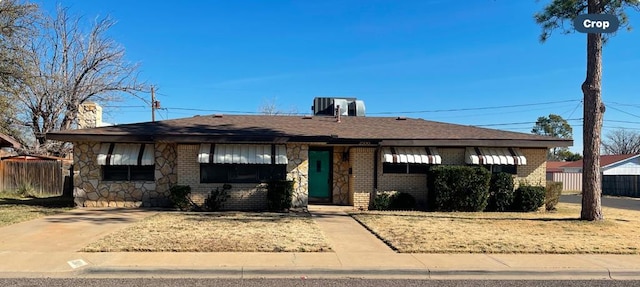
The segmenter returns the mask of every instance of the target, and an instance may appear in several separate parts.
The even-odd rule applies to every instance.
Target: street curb
[[[165,267],[150,268],[126,267],[89,267],[79,271],[74,276],[91,278],[112,277],[138,277],[193,278],[232,278],[236,279],[259,278],[291,278],[314,279],[338,279],[345,278],[378,279],[386,278],[401,279],[438,279],[442,280],[453,279],[501,279],[536,280],[567,279],[598,280],[640,279],[640,270],[621,270],[613,272],[607,269],[542,270],[459,270],[415,269],[355,268],[290,268],[237,267],[219,268],[199,268],[177,269]]]

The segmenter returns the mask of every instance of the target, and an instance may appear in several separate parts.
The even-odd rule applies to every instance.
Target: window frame
[[[223,163],[200,163],[200,183],[263,183],[272,180],[286,180],[286,168],[287,164],[245,164]],[[244,175],[244,178],[238,176],[239,172]],[[226,175],[216,174],[217,173],[226,173]],[[207,178],[208,174],[211,178]]]
[[[385,174],[427,174],[428,170],[431,165],[429,164],[413,163],[391,163],[383,162],[382,167],[382,173]],[[404,172],[399,172],[399,171],[404,165]]]
[[[493,174],[500,173],[505,173],[513,175],[517,175],[518,174],[518,170],[517,165],[482,165],[482,166]],[[505,171],[504,167],[505,168],[506,166],[507,170]]]
[[[131,182],[140,181],[155,181],[155,165],[103,165],[101,169],[103,181],[133,181]],[[126,176],[122,176],[126,172]],[[119,174],[120,176],[115,176]]]

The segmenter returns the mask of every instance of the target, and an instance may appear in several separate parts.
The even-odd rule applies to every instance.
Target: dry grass
[[[307,213],[296,214],[227,212],[215,213],[184,213],[168,212],[159,214],[147,218],[124,229],[107,236],[84,248],[83,251],[96,252],[142,251],[159,252],[173,251],[178,252],[314,252],[331,250],[322,233]]]
[[[60,197],[38,198],[20,198],[20,197],[10,193],[2,192],[0,195],[0,227],[25,221],[31,220],[45,216],[57,214],[70,209],[73,205],[72,199],[64,199]]]
[[[640,212],[620,209],[604,208],[605,222],[589,222],[579,221],[580,206],[576,204],[559,203],[557,212],[551,213],[544,212],[524,213],[463,213],[379,212],[369,212],[352,215],[399,252],[414,253],[542,253],[561,254],[584,253],[640,254]]]

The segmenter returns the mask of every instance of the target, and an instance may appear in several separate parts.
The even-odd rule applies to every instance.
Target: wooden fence
[[[573,192],[582,191],[582,173],[547,173],[547,180],[549,180],[563,183],[563,192]]]
[[[0,191],[16,191],[22,189],[26,189],[38,196],[45,195],[63,195],[64,178],[62,164],[60,161],[31,161],[0,161]]]
[[[604,175],[602,178],[602,191],[604,195],[622,196],[635,197],[640,197],[640,176],[636,175]]]

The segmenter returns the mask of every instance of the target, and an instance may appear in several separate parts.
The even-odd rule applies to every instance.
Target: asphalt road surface
[[[148,287],[218,286],[225,287],[251,287],[272,286],[276,287],[303,286],[313,287],[317,286],[354,287],[401,287],[424,286],[460,287],[464,286],[493,287],[512,286],[516,287],[535,286],[565,286],[569,287],[600,286],[630,287],[640,285],[640,281],[624,281],[604,280],[576,281],[554,280],[550,281],[544,280],[513,281],[509,280],[390,280],[337,279],[231,279],[76,279],[24,278],[18,279],[0,279],[0,286],[48,286],[53,287],[80,286],[87,287],[91,286],[102,287],[127,286]]]
[[[602,205],[606,207],[618,208],[622,209],[633,210],[640,210],[640,199],[633,198],[619,197],[604,196],[602,199]],[[560,201],[561,202],[572,203],[576,203],[580,204],[582,199],[581,195],[562,195]]]

